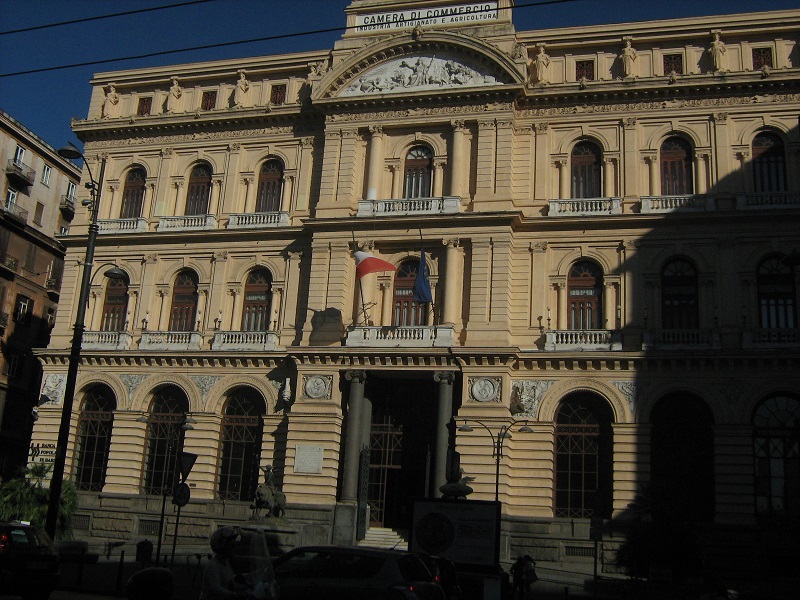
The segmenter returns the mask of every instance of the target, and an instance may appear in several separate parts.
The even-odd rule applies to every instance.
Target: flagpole
[[[364,325],[367,326],[369,321],[367,311],[364,294],[363,288],[363,284],[362,279],[357,277],[359,285],[359,290],[362,308],[362,312],[364,321]],[[355,253],[358,248],[355,236],[354,234],[354,230],[351,230],[351,234],[353,239],[353,252]],[[360,325],[357,321],[356,326]]]

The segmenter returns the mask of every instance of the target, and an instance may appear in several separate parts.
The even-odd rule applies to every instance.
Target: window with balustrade
[[[183,391],[176,386],[170,385],[159,389],[153,396],[147,421],[142,492],[146,494],[157,494],[170,493],[177,482],[177,463],[179,454],[183,451],[184,433],[183,427],[189,407],[188,399]]]
[[[404,163],[404,198],[431,198],[432,190],[433,154],[431,149],[426,146],[413,146],[407,154]]]
[[[757,290],[759,306],[759,326],[763,329],[793,329],[797,327],[796,306],[796,288],[793,268],[783,263],[782,256],[776,255],[765,258],[759,265],[757,273]]]
[[[610,517],[612,508],[613,478],[613,464],[612,455],[613,439],[611,410],[605,400],[593,394],[580,392],[569,395],[561,402],[556,417],[555,442],[555,517],[571,518]]]
[[[395,274],[393,293],[393,326],[420,326],[427,325],[427,312],[430,304],[417,302],[413,299],[414,289],[414,283],[416,279],[419,266],[419,259],[402,261]]]
[[[661,274],[661,297],[662,329],[675,330],[697,329],[699,325],[698,280],[697,271],[694,265],[686,259],[678,258],[669,261],[663,268]]]
[[[170,331],[196,331],[196,319],[199,293],[198,292],[198,279],[196,273],[190,270],[185,270],[180,272],[176,278],[173,289],[169,328]]]
[[[115,277],[107,279],[101,322],[101,331],[108,332],[118,332],[126,330],[127,322],[127,309],[129,297],[129,283],[127,278]]]
[[[222,423],[218,497],[227,500],[250,501],[255,497],[255,490],[259,483],[259,462],[262,448],[263,418],[267,408],[263,399],[256,391],[246,388],[239,388],[229,394],[225,406]]]
[[[577,262],[571,267],[567,281],[568,295],[567,317],[569,330],[596,330],[604,328],[602,293],[603,287],[603,273],[601,267],[592,261],[582,260]]]
[[[257,332],[270,330],[272,295],[272,277],[270,271],[264,268],[259,268],[251,271],[248,276],[244,287],[244,300],[242,320],[242,331]]]
[[[87,491],[102,491],[106,476],[116,400],[112,390],[103,384],[90,388],[84,397],[78,421],[77,442],[75,453],[75,472],[74,479],[77,489]]]
[[[771,132],[760,132],[754,138],[752,144],[752,167],[754,191],[758,193],[771,192],[787,192],[787,184],[785,150],[784,144],[781,137]]]
[[[123,191],[120,218],[125,219],[133,219],[141,217],[145,192],[146,176],[146,172],[141,168],[133,168],[127,172]]]
[[[602,196],[602,151],[598,145],[586,140],[575,145],[571,154],[571,180],[572,198],[597,198]]]
[[[262,166],[259,173],[256,204],[256,213],[271,212],[277,212],[281,210],[283,188],[284,172],[283,163],[277,159],[269,159]]]
[[[694,193],[692,164],[693,160],[693,152],[690,142],[680,137],[670,137],[663,142],[660,149],[661,189],[663,195],[688,195]]]
[[[755,505],[757,516],[767,518],[788,518],[794,520],[800,518],[800,440],[797,435],[800,425],[800,399],[791,395],[777,394],[760,402],[753,415],[754,433],[753,431],[755,480]]]
[[[205,164],[199,164],[194,167],[191,172],[188,184],[185,214],[186,216],[204,215],[208,212],[212,181],[212,172],[210,167]]]

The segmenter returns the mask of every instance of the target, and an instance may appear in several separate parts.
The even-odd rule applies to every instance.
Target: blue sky
[[[0,33],[0,107],[56,148],[76,139],[70,130],[71,117],[85,117],[90,95],[89,81],[95,73],[124,69],[329,48],[342,32],[332,32],[274,41],[253,43],[84,67],[67,68],[35,74],[1,77],[8,73],[205,45],[344,26],[344,10],[350,0],[212,0],[201,4],[20,33]],[[747,0],[674,0],[655,2],[648,0],[571,0],[553,5],[521,6],[514,11],[514,25],[519,30],[733,13],[764,9],[800,8],[800,0],[770,0],[766,3]],[[0,0],[0,32],[118,12],[177,3],[182,0]],[[528,5],[538,0],[517,0],[517,5]]]

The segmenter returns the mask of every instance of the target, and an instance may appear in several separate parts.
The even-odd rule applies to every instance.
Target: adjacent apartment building
[[[40,363],[33,355],[32,348],[47,346],[54,322],[60,293],[65,249],[56,239],[65,234],[75,213],[76,189],[82,173],[74,164],[59,157],[53,148],[5,112],[0,111],[0,163],[3,169],[2,194],[3,201],[0,213],[0,369],[0,479],[7,480],[28,462],[32,424],[36,417],[42,371]]]
[[[87,118],[72,122],[95,178],[105,160],[97,243],[66,471],[81,491],[75,533],[95,543],[118,540],[130,543],[159,534],[161,497],[171,489],[173,464],[181,451],[198,455],[187,481],[192,499],[182,510],[179,544],[202,546],[215,525],[250,520],[253,494],[268,464],[286,498],[286,514],[273,525],[284,546],[313,542],[353,543],[362,524],[407,530],[414,498],[436,496],[447,475],[447,450],[456,450],[475,499],[502,502],[501,560],[528,552],[542,565],[591,572],[594,553],[609,574],[622,538],[613,528],[653,493],[691,526],[708,565],[769,565],[797,550],[797,536],[779,535],[800,518],[798,275],[800,240],[800,61],[797,40],[800,11],[779,11],[517,32],[511,0],[353,0],[345,11],[348,29],[333,46],[318,51],[100,73],[94,77]],[[45,374],[34,444],[56,443],[88,215],[79,204],[72,229],[59,239],[67,248],[60,310],[48,349],[38,352]],[[126,271],[127,280],[102,275],[112,265]],[[172,532],[175,518],[170,504],[165,531]]]

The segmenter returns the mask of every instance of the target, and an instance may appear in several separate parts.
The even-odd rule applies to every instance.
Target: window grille
[[[766,67],[766,68],[773,69],[773,57],[772,48],[766,47],[760,48],[753,48],[752,52],[753,70],[760,70]]]
[[[217,95],[217,91],[206,91],[202,93],[201,106],[201,110],[205,110],[208,111],[216,109]]]
[[[72,528],[76,530],[83,530],[87,531],[90,529],[91,521],[91,515],[85,514],[73,514],[71,520]]]
[[[242,501],[254,498],[259,481],[258,465],[261,453],[263,428],[262,417],[265,410],[265,403],[254,391],[238,390],[229,396],[222,424],[222,441],[219,498]]]
[[[113,423],[113,411],[116,406],[112,392],[106,386],[97,386],[87,393],[79,419],[78,432],[78,441],[76,451],[76,474],[75,481],[77,489],[88,491],[102,491],[105,480]]]
[[[286,99],[287,87],[285,84],[278,84],[271,87],[270,96],[270,103],[274,105],[282,105],[286,103]]]
[[[753,418],[754,430],[755,490],[756,513],[763,517],[787,517],[793,519],[800,517],[800,453],[798,453],[797,424],[800,420],[800,400],[795,397],[779,395],[765,399],[757,408]]]
[[[594,60],[578,60],[576,63],[576,80],[580,80],[583,79],[591,81],[595,80],[595,65]]]
[[[663,56],[663,71],[666,76],[672,73],[680,75],[684,73],[683,68],[683,56],[680,54],[667,54]]]
[[[142,493],[158,495],[170,492],[176,482],[177,462],[179,454],[183,451],[184,433],[181,425],[188,410],[188,401],[182,391],[172,386],[160,389],[154,396],[147,425],[145,463]]]
[[[158,536],[160,531],[160,522],[157,520],[148,520],[142,519],[139,520],[138,531],[139,535],[146,536]]]
[[[145,192],[146,174],[143,169],[136,168],[130,170],[126,177],[122,200],[122,205],[120,214],[120,218],[125,219],[139,218],[142,214],[143,201]]]
[[[281,207],[283,186],[283,166],[281,162],[273,159],[265,162],[260,171],[259,175],[256,206],[256,212],[260,213],[265,212],[275,212],[280,211]]]
[[[152,106],[152,97],[142,97],[138,99],[137,112],[136,111],[137,116],[148,116],[151,114]]]

